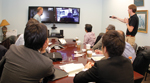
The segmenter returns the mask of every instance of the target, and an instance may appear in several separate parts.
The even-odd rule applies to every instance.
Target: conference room
[[[69,0],[63,0],[65,1],[57,0],[53,1],[49,0],[43,0],[45,1],[37,0],[29,0],[24,1],[16,0],[0,0],[0,43],[0,68],[1,76],[0,83],[20,83],[24,82],[29,83],[86,83],[99,83],[103,82],[112,83],[150,83],[150,47],[149,42],[150,38],[148,26],[149,22],[149,7],[148,3],[150,2],[149,0],[95,0],[77,0],[73,1]]]

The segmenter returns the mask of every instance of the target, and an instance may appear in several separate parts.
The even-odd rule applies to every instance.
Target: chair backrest
[[[11,44],[15,44],[16,39],[17,41],[17,36],[11,36],[2,41],[2,45],[8,49],[9,49],[9,48]]]
[[[97,37],[95,42],[94,45],[100,40],[105,33],[100,33]]]
[[[136,42],[133,46],[133,47],[136,53],[137,51],[137,45]]]
[[[133,63],[133,67],[134,71],[135,71],[143,75],[144,75],[148,68],[150,59],[150,46],[146,46],[144,47],[138,47],[137,54],[135,59]]]

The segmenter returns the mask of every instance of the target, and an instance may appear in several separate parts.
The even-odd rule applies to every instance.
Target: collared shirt
[[[93,46],[96,40],[95,33],[91,32],[89,32],[85,34],[84,37],[84,44],[91,44],[89,45]]]
[[[39,15],[37,13],[33,18],[37,20],[41,23],[41,19]]]
[[[22,33],[18,38],[15,43],[16,46],[23,45],[24,45],[24,35]]]
[[[136,54],[134,49],[130,44],[126,42],[125,48],[123,54],[121,55],[127,58],[130,56],[132,57],[132,60],[133,62],[136,57]]]

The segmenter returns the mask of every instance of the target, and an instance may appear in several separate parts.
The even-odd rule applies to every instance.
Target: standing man
[[[43,13],[43,8],[42,7],[38,7],[37,9],[37,13],[33,18],[37,20],[41,23],[41,18],[40,17]]]
[[[136,13],[137,8],[136,5],[132,4],[128,6],[128,12],[130,16],[129,20],[128,18],[123,19],[113,16],[110,18],[117,19],[122,22],[125,23],[126,23],[127,28],[126,35],[126,43],[127,41],[130,45],[131,43],[132,48],[135,42],[135,36],[137,32],[139,23],[139,21],[138,17]]]

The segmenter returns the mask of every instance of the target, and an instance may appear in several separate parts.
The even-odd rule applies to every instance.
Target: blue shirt
[[[130,44],[126,42],[125,48],[123,54],[121,55],[127,58],[130,56],[132,57],[132,60],[133,62],[136,57],[136,54],[134,49]]]
[[[39,15],[37,13],[33,18],[37,20],[41,23],[41,19]]]

